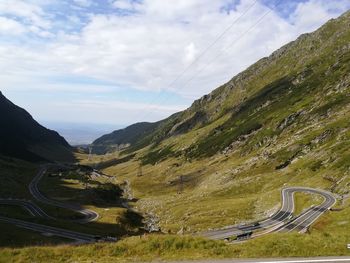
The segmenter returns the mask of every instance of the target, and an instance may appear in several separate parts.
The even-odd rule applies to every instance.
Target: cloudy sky
[[[140,121],[155,121],[188,107],[193,100],[209,92],[235,75],[260,58],[265,56],[302,33],[313,31],[329,19],[338,16],[350,8],[350,0],[151,0],[0,0],[0,69],[1,91],[15,103],[25,108],[40,121],[125,125]]]

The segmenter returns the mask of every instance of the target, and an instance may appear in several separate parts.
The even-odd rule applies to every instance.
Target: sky
[[[125,126],[140,121],[157,121],[190,106],[193,101],[224,83],[253,63],[304,33],[313,31],[331,18],[335,18],[350,8],[350,0],[158,0],[0,0],[0,89],[10,100],[29,111],[36,119],[42,122]]]

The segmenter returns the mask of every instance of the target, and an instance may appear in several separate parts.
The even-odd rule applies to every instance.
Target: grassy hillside
[[[97,221],[87,224],[81,224],[77,222],[73,222],[70,220],[81,218],[81,215],[69,210],[39,203],[33,198],[28,189],[28,185],[40,169],[37,165],[24,161],[0,156],[0,199],[19,199],[30,200],[40,206],[47,214],[56,218],[57,220],[45,219],[31,216],[27,211],[18,206],[0,205],[0,216],[14,218],[46,225],[59,227],[76,231],[95,235],[121,237],[142,233],[142,216],[124,207],[129,202],[122,197],[122,190],[119,186],[115,184],[113,178],[99,177],[92,177],[78,169],[73,169],[59,175],[49,169],[38,185],[40,190],[47,197],[64,202],[79,204],[98,213],[99,217]],[[73,241],[60,238],[46,236],[32,231],[19,228],[13,225],[0,222],[1,237],[0,240],[0,247],[10,247],[57,244],[65,244]]]
[[[330,21],[313,33],[304,35],[273,53],[270,57],[262,59],[224,85],[198,100],[187,110],[174,115],[161,122],[155,131],[139,139],[138,143],[147,141],[148,145],[142,148],[132,146],[120,154],[136,154],[132,159],[118,162],[105,170],[107,173],[116,175],[119,180],[130,180],[135,196],[141,200],[137,204],[138,209],[159,218],[159,224],[165,232],[176,233],[180,230],[190,233],[256,219],[269,215],[280,206],[280,190],[286,186],[306,186],[323,188],[335,193],[344,199],[348,198],[350,179],[349,171],[350,151],[350,44],[350,11],[337,19]],[[140,166],[143,172],[140,177]]]
[[[102,137],[95,141],[106,145],[128,141],[131,145],[127,152],[134,151],[148,145],[152,146],[149,153],[156,162],[164,157],[176,155],[183,155],[187,158],[210,157],[224,150],[235,142],[244,140],[250,137],[254,137],[255,141],[250,143],[261,143],[260,141],[278,137],[288,126],[302,122],[310,123],[316,118],[316,122],[329,111],[338,109],[348,104],[349,98],[346,91],[349,81],[349,11],[339,19],[330,21],[320,29],[313,33],[303,35],[296,40],[276,51],[270,57],[262,59],[234,78],[209,94],[194,102],[192,106],[183,112],[177,113],[158,123],[145,125],[137,124]],[[167,150],[160,144],[182,135],[183,140],[188,138],[187,142],[180,145],[176,143],[172,144],[167,143]],[[132,135],[132,139],[123,140],[127,131]],[[247,145],[246,150],[250,152],[255,145]],[[154,151],[163,152],[155,156]],[[138,133],[133,132],[137,125]]]
[[[0,250],[0,262],[86,262],[94,261],[92,262],[134,262],[170,260],[228,258],[302,257],[325,256],[339,256],[350,255],[350,251],[345,247],[350,238],[348,227],[350,215],[349,210],[344,210],[336,214],[328,215],[315,224],[307,235],[301,235],[297,233],[279,234],[273,234],[249,241],[233,245],[226,244],[225,242],[208,240],[187,236],[159,235],[153,235],[138,237],[127,238],[120,242],[112,244],[104,243],[81,246],[32,247],[21,249],[4,249]]]
[[[166,235],[155,235],[127,238],[115,244],[100,244],[70,247],[34,247],[23,249],[0,249],[0,261],[40,261],[63,262],[68,260],[106,262],[111,261],[126,262],[152,260],[196,258],[309,256],[350,255],[345,245],[350,242],[349,226],[350,222],[350,35],[350,11],[337,19],[330,21],[314,33],[304,35],[253,65],[224,85],[198,100],[188,110],[176,114],[156,124],[140,125],[144,128],[128,135],[127,131],[139,126],[134,126],[99,139],[98,143],[113,148],[115,144],[130,143],[130,147],[117,153],[100,156],[93,155],[91,160],[79,153],[82,164],[102,162],[106,174],[114,176],[114,183],[130,185],[134,202],[128,204],[141,212],[146,218],[152,218]],[[304,186],[325,189],[334,193],[338,198],[336,209],[326,212],[305,234],[291,233],[276,233],[234,245],[187,236],[211,229],[265,218],[280,208],[280,190],[288,186]],[[102,213],[114,206],[106,202],[96,202],[95,190],[100,184],[91,180],[89,192],[85,190],[84,181],[71,173],[62,177],[45,177],[41,186],[47,195],[66,200],[78,200],[88,207],[93,207]],[[296,194],[296,213],[303,211],[306,207],[320,203],[320,198],[304,194]],[[111,222],[115,218],[108,214],[103,217],[99,226],[92,226],[101,231],[114,226]],[[115,220],[125,226],[125,221],[121,215]],[[86,227],[65,225],[88,231]],[[117,211],[111,210],[114,217]]]
[[[102,154],[106,154],[104,153],[116,151],[116,149],[122,148],[131,145],[133,146],[139,142],[140,138],[147,136],[147,134],[151,133],[159,126],[160,122],[154,123],[150,123],[145,122],[141,123],[137,123],[130,126],[124,129],[118,130],[113,132],[109,134],[104,135],[97,139],[92,143],[93,147],[93,153]]]

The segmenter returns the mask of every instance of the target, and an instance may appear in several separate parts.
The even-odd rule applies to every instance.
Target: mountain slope
[[[150,123],[145,122],[141,123],[137,123],[129,126],[123,129],[117,130],[109,134],[104,135],[97,139],[92,143],[93,147],[93,153],[104,153],[115,150],[117,146],[118,147],[122,146],[133,145],[137,143],[140,139],[146,136],[151,133],[158,127],[159,123]]]
[[[221,119],[226,118],[225,124],[218,126],[203,138],[188,149],[189,156],[212,155],[223,149],[239,137],[262,127],[262,118],[257,122],[258,115],[255,119],[251,116],[247,118],[257,107],[257,111],[271,109],[283,105],[280,101],[286,98],[293,97],[295,101],[306,95],[315,95],[314,91],[321,93],[333,86],[341,77],[346,81],[349,47],[349,11],[339,19],[330,21],[320,29],[313,33],[303,35],[275,52],[267,58],[262,59],[235,77],[227,83],[209,94],[194,102],[190,108],[152,125],[152,130],[145,126],[138,126],[138,133],[129,141],[132,150],[140,149],[148,144],[156,144],[169,137],[181,134],[212,124]],[[96,140],[101,144],[107,144],[111,141],[120,141],[122,131],[116,131],[108,136],[104,136]],[[282,121],[289,113],[284,112],[277,121]],[[134,126],[129,126],[124,131],[132,130]],[[204,145],[210,146],[211,150],[206,149]],[[317,101],[310,101],[309,106],[313,103]],[[239,120],[245,123],[238,124]],[[321,78],[326,80],[322,83]],[[288,112],[292,114],[292,109]]]
[[[1,125],[0,134],[0,154],[26,160],[31,161],[70,161],[74,160],[70,145],[56,132],[45,128],[35,121],[30,114],[23,109],[17,106],[10,101],[0,92],[0,121]]]
[[[186,225],[189,232],[228,225],[235,221],[239,222],[261,218],[271,213],[279,202],[280,190],[286,186],[307,186],[326,189],[333,192],[346,199],[350,192],[350,60],[350,11],[336,19],[331,20],[315,32],[303,35],[275,52],[267,58],[262,59],[211,93],[194,102],[190,108],[161,121],[157,127],[145,136],[140,136],[126,152],[135,152],[135,158],[108,168],[106,172],[129,180],[137,197],[139,209],[159,216],[162,229],[176,232]],[[136,173],[142,164],[142,173]]]

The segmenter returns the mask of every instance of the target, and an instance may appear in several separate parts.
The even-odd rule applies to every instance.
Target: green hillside
[[[136,196],[140,199],[136,208],[159,217],[160,225],[164,231],[176,233],[180,230],[189,233],[256,219],[266,216],[278,208],[281,187],[298,185],[323,188],[333,192],[346,199],[349,193],[350,137],[350,11],[338,18],[330,21],[313,33],[303,35],[275,52],[271,56],[262,59],[211,93],[194,102],[190,108],[174,115],[158,123],[156,128],[141,136],[133,138],[130,147],[121,152],[122,156],[130,153],[137,154],[132,159],[107,168],[106,173],[117,175],[121,180],[130,180]],[[140,165],[143,169],[140,177]]]
[[[131,262],[213,258],[241,258],[333,256],[350,255],[350,251],[346,246],[350,241],[349,225],[350,221],[350,10],[337,19],[331,20],[315,32],[303,35],[250,67],[207,95],[194,102],[191,107],[157,123],[139,123],[101,137],[94,142],[95,154],[76,153],[79,162],[103,169],[109,184],[102,182],[103,176],[92,178],[87,182],[76,172],[55,176],[47,175],[39,185],[47,196],[78,202],[99,212],[101,216],[98,222],[86,225],[60,224],[65,227],[87,232],[104,234],[122,232],[117,236],[124,239],[115,243],[97,243],[88,245],[17,248],[22,244],[0,250],[0,262],[64,262],[68,261]],[[279,210],[281,202],[281,188],[296,186],[324,189],[333,193],[337,200],[335,206],[328,210],[303,233],[273,233],[237,244],[232,244],[197,237],[205,231],[256,221],[267,217]],[[122,185],[128,206],[119,201],[108,203],[100,196],[105,197],[105,186]],[[295,214],[321,202],[313,195],[298,192],[295,196]],[[160,233],[143,235],[140,225],[160,228]],[[27,194],[20,178],[10,184]],[[127,218],[130,211],[137,215],[137,224],[132,224],[136,217]],[[6,230],[5,235],[14,239],[23,232],[16,232],[15,238]],[[10,196],[10,191],[2,189],[4,196]],[[19,211],[5,210],[9,214]],[[37,241],[37,236],[32,236],[33,241]],[[61,240],[52,240],[54,245]],[[139,236],[125,237],[132,234]],[[2,164],[9,165],[7,160]]]
[[[172,147],[172,151],[193,158],[203,156],[211,156],[223,150],[235,141],[254,133],[259,133],[253,136],[255,140],[279,137],[292,123],[302,122],[306,125],[332,108],[335,112],[350,101],[346,91],[349,81],[349,11],[339,19],[330,21],[314,33],[302,35],[295,41],[288,44],[275,52],[267,58],[262,59],[211,93],[194,102],[191,107],[160,122],[146,125],[136,124],[138,132],[132,132],[136,126],[131,126],[100,138],[95,141],[101,144],[118,143],[131,143],[131,152],[148,144],[154,148],[161,142],[196,130],[199,136],[192,136],[193,140],[179,151],[177,144]],[[133,138],[125,139],[125,131],[131,131]],[[286,125],[279,125],[284,121]]]

